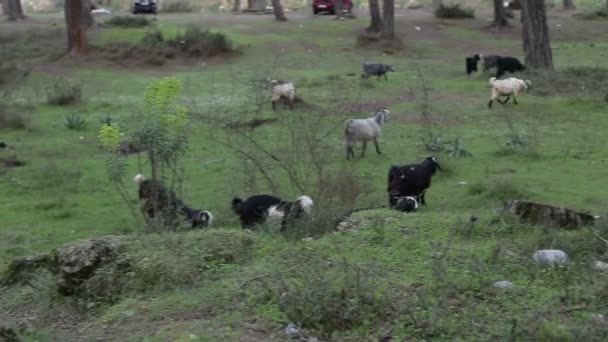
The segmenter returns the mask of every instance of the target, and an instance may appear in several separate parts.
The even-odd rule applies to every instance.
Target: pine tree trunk
[[[506,15],[505,6],[504,8],[503,0],[494,0],[494,25],[498,27],[503,27],[508,25],[508,21]]]
[[[3,2],[3,11],[4,13],[7,17],[9,21],[13,21],[21,19],[25,19],[25,15],[24,15],[20,0],[2,0]]]
[[[271,0],[274,11],[276,21],[287,21],[287,19],[285,16],[280,0]]]
[[[395,36],[394,29],[394,0],[383,0],[383,18],[382,33],[382,37],[387,40],[393,40]]]
[[[382,21],[381,17],[379,4],[379,0],[369,0],[369,6],[371,21],[370,25],[367,29],[368,32],[380,32],[382,29]]]
[[[334,6],[336,17],[336,19],[339,19],[343,17],[343,0],[335,0],[334,2]]]
[[[87,50],[86,28],[86,24],[84,16],[84,0],[65,0],[65,16],[67,29],[68,45],[68,53],[73,56],[78,56],[86,54]]]
[[[576,7],[573,0],[563,0],[563,8],[568,10],[572,10],[576,9]]]
[[[235,13],[240,11],[241,1],[242,0],[234,0],[233,3],[232,12],[236,12]]]
[[[522,35],[526,66],[535,68],[548,69],[553,70],[552,53],[546,16],[545,0],[523,0],[521,9]]]
[[[83,16],[84,24],[86,28],[90,28],[92,27],[94,23],[94,19],[91,12],[91,8],[92,4],[91,0],[82,0],[83,2]]]

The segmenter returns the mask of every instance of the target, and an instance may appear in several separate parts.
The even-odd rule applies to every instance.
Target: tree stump
[[[504,211],[517,216],[524,221],[534,224],[545,225],[553,225],[568,229],[575,229],[584,225],[588,225],[594,223],[596,219],[593,215],[561,206],[555,206],[547,204],[517,200],[512,200],[505,203]]]

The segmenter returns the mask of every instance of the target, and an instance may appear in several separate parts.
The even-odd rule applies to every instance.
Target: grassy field
[[[513,104],[487,109],[489,74],[465,78],[463,58],[477,52],[522,56],[519,20],[508,31],[497,33],[485,28],[491,13],[482,11],[474,21],[437,20],[427,11],[399,11],[396,24],[405,48],[387,51],[355,47],[356,37],[369,18],[340,21],[294,14],[289,22],[277,24],[267,16],[193,15],[159,15],[156,24],[168,37],[195,23],[227,34],[243,53],[236,57],[191,61],[173,60],[159,67],[115,63],[94,54],[84,60],[45,60],[63,50],[63,35],[52,30],[61,19],[52,15],[33,16],[29,23],[0,23],[0,29],[23,39],[8,39],[2,54],[32,64],[33,74],[10,96],[11,109],[29,115],[26,130],[0,128],[0,138],[15,149],[0,151],[0,158],[15,154],[26,166],[0,169],[0,260],[44,252],[72,240],[115,234],[132,234],[136,240],[130,253],[151,263],[138,266],[131,286],[120,283],[121,292],[111,299],[95,295],[64,299],[54,295],[51,276],[39,273],[31,284],[0,289],[0,322],[28,327],[31,340],[223,341],[286,341],[282,328],[290,321],[299,322],[311,336],[339,341],[377,340],[390,335],[396,340],[605,340],[605,320],[593,314],[606,314],[607,276],[590,269],[590,261],[605,258],[606,247],[587,230],[561,231],[496,220],[496,210],[508,198],[523,198],[568,206],[601,215],[608,205],[607,105],[604,99],[607,89],[608,21],[577,21],[562,11],[550,12],[549,20],[556,73],[529,72],[533,90]],[[360,212],[353,217],[353,232],[314,235],[312,241],[302,241],[270,232],[243,234],[230,210],[231,197],[271,191],[258,172],[225,143],[225,129],[209,119],[246,119],[254,117],[277,118],[277,122],[256,129],[256,139],[277,153],[301,163],[290,149],[288,128],[324,136],[323,167],[336,173],[352,173],[359,188],[356,207],[383,205],[386,200],[386,175],[390,165],[417,162],[429,155],[437,155],[446,170],[437,174],[427,196],[429,205],[412,215],[381,209]],[[209,231],[161,235],[145,234],[143,219],[133,214],[106,177],[106,155],[98,145],[99,120],[108,115],[127,133],[137,128],[136,114],[142,110],[145,86],[165,76],[175,76],[184,83],[183,103],[190,108],[190,152],[184,163],[184,199],[193,206],[212,211],[217,221]],[[346,162],[341,122],[350,117],[368,117],[373,110],[386,104],[392,113],[383,133],[380,156],[370,147],[365,158]],[[247,82],[269,77],[293,80],[306,106],[273,112],[268,101],[257,110],[258,90]],[[82,86],[84,103],[65,107],[46,105],[46,93],[59,77],[69,78]],[[253,242],[244,249],[227,246],[244,255],[230,262],[202,260],[215,241],[246,236]],[[562,248],[573,258],[571,265],[560,269],[542,270],[532,263],[531,254],[538,248]],[[140,41],[147,29],[96,28],[90,37],[94,45]],[[450,158],[446,152],[429,151],[424,144],[430,133],[447,141],[460,137],[471,157]],[[363,60],[391,62],[397,70],[387,80],[363,82],[358,78]],[[267,167],[279,180],[278,196],[292,199],[301,193],[274,164]],[[78,114],[88,122],[84,130],[68,130],[63,123],[69,114]],[[490,290],[489,285],[504,278],[514,283],[517,289],[503,292]],[[134,154],[129,159],[127,180],[146,167]],[[507,147],[515,135],[529,145],[520,150]],[[136,186],[128,182],[132,204],[136,204]],[[308,181],[303,191],[313,194],[320,190]],[[476,224],[467,223],[471,214],[481,218]],[[425,101],[422,78],[429,89]],[[211,241],[200,250],[196,242]]]

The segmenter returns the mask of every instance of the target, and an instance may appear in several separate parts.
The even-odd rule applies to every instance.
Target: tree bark
[[[382,29],[382,20],[380,12],[379,1],[380,0],[369,0],[369,7],[371,20],[370,25],[367,29],[368,32],[380,32]]]
[[[494,25],[497,27],[503,27],[508,25],[508,21],[506,15],[505,6],[504,8],[503,0],[494,0]]]
[[[568,10],[572,10],[576,9],[576,7],[573,0],[563,0],[563,8]]]
[[[383,0],[383,18],[382,33],[382,37],[387,40],[393,40],[395,36],[394,29],[394,0]]]
[[[2,0],[3,4],[3,11],[4,13],[7,17],[9,21],[14,21],[16,20],[25,19],[25,15],[24,15],[20,0]]]
[[[82,0],[83,2],[83,16],[84,24],[86,28],[90,28],[92,27],[94,23],[94,19],[91,12],[92,3],[91,0]]]
[[[73,56],[78,56],[86,54],[87,50],[86,25],[84,14],[85,5],[83,0],[65,0],[65,17],[67,30],[68,46],[68,53]]]
[[[335,0],[334,3],[334,8],[336,16],[336,19],[339,19],[343,17],[343,0]]]
[[[525,63],[527,67],[546,69],[553,70],[552,53],[546,16],[545,0],[523,0],[521,10],[522,32],[523,45],[525,57]]]
[[[275,19],[278,21],[287,21],[287,19],[285,16],[280,0],[271,0],[275,16]]]
[[[234,12],[235,13],[240,11],[241,1],[242,0],[234,0],[233,3],[232,12]]]
[[[264,11],[266,7],[266,0],[248,0],[248,10],[253,11]]]

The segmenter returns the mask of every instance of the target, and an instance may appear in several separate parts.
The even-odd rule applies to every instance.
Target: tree
[[[2,0],[3,2],[3,10],[4,14],[8,17],[8,20],[13,21],[21,19],[25,19],[25,17],[20,0]]]
[[[504,8],[503,0],[494,0],[494,20],[493,24],[497,27],[503,27],[508,25],[508,21],[506,15],[505,6]]]
[[[67,30],[68,46],[68,51],[70,55],[74,56],[86,54],[87,47],[86,28],[87,23],[85,19],[85,0],[65,0],[65,17]]]
[[[568,10],[572,10],[576,9],[576,7],[573,0],[563,0],[563,8]]]
[[[265,0],[248,0],[248,10],[251,11],[263,11],[265,10],[267,1]]]
[[[379,0],[369,0],[369,7],[371,20],[370,25],[367,29],[368,32],[380,32],[382,29],[382,21],[381,17],[379,4]]]
[[[383,0],[383,18],[382,33],[382,37],[387,40],[393,40],[395,36],[394,27],[394,0]]]
[[[525,64],[530,67],[546,69],[553,69],[552,54],[550,43],[549,34],[546,16],[545,0],[523,0],[521,9],[522,33],[523,45],[525,57]]]
[[[335,0],[334,3],[335,8],[336,18],[337,19],[343,18],[343,0]]]
[[[275,16],[275,19],[278,21],[287,21],[287,19],[284,13],[280,0],[271,0]]]
[[[242,0],[234,0],[233,3],[232,12],[236,12],[235,13],[240,11],[241,1]]]

